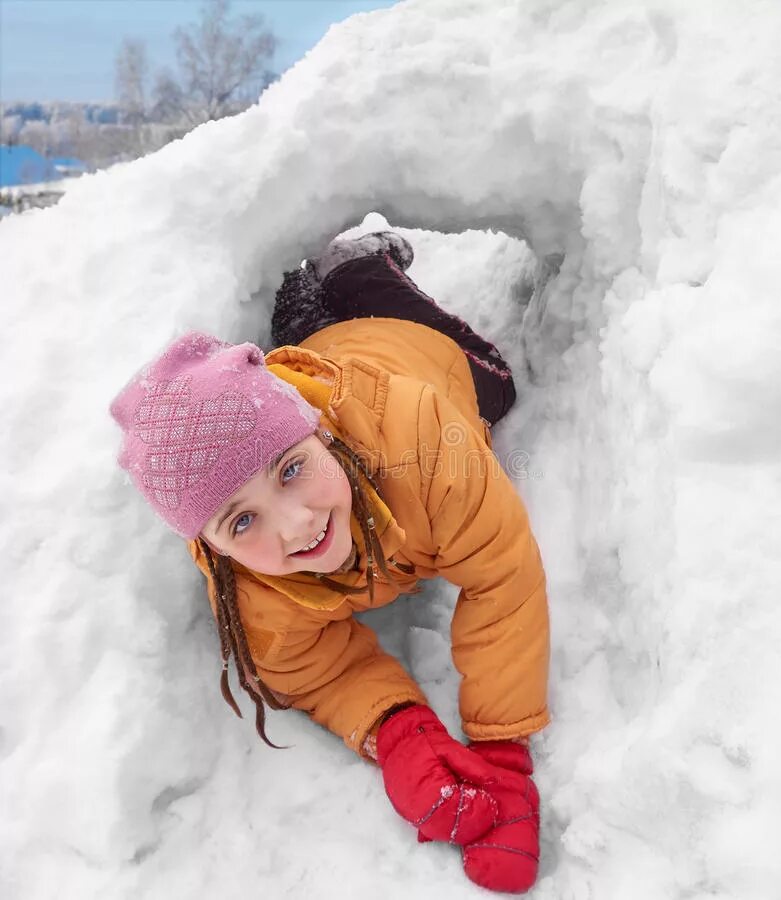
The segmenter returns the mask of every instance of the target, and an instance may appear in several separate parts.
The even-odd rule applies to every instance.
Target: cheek
[[[344,472],[335,460],[329,459],[323,466],[319,474],[318,493],[323,505],[327,505],[344,509],[349,514],[352,503],[352,496],[349,482]]]
[[[347,513],[351,512],[352,500],[352,493],[349,481],[343,471],[340,470],[340,477],[337,479],[335,491],[338,504],[346,508]]]

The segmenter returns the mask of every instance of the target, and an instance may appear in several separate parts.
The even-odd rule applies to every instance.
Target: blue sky
[[[202,0],[0,0],[0,101],[47,100],[111,101],[114,93],[114,60],[117,48],[126,36],[146,40],[151,70],[174,63],[172,31],[197,19]],[[280,41],[272,68],[281,73],[316,44],[332,23],[340,21],[354,13],[392,6],[396,0],[232,0],[233,14],[261,13]]]

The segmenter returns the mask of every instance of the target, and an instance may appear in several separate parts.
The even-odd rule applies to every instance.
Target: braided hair
[[[276,710],[289,708],[290,704],[282,703],[262,681],[250,652],[247,638],[239,613],[234,570],[228,556],[216,556],[202,538],[198,542],[205,557],[215,590],[216,612],[222,660],[222,671],[220,681],[221,693],[226,702],[241,719],[242,713],[230,689],[228,674],[229,661],[232,655],[236,665],[240,685],[253,701],[256,708],[256,731],[265,744],[275,749],[283,749],[271,742],[265,731],[265,704]],[[375,564],[390,582],[395,583],[388,569],[366,495],[360,483],[360,475],[380,494],[378,485],[364,462],[343,442],[328,431],[323,431],[334,455],[346,475],[351,488],[354,512],[364,540],[367,556],[367,585],[362,587],[349,587],[329,578],[324,573],[312,573],[323,585],[346,594],[368,593],[371,605],[374,601]]]

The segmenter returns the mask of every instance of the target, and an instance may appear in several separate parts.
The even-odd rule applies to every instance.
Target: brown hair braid
[[[208,545],[200,538],[198,542],[205,556],[215,591],[215,602],[222,661],[220,685],[223,698],[238,716],[243,715],[229,687],[228,668],[231,654],[236,665],[240,685],[256,705],[256,729],[260,737],[270,748],[283,749],[271,742],[265,732],[265,703],[274,710],[290,708],[290,704],[281,703],[262,681],[253,660],[239,612],[234,571],[229,557],[218,555],[216,561]],[[330,440],[332,452],[348,478],[353,498],[353,508],[363,536],[367,554],[367,585],[363,587],[350,587],[329,578],[322,573],[311,573],[326,586],[346,594],[369,593],[370,605],[374,603],[375,562],[390,582],[394,581],[389,572],[366,496],[360,484],[359,474],[365,478],[379,495],[379,487],[364,462],[344,443],[329,432],[324,435]]]

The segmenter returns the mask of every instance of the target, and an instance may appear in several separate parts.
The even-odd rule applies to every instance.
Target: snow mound
[[[652,2],[414,0],[342,23],[240,117],[209,124],[145,160],[78,180],[57,207],[0,222],[5,323],[2,334],[3,474],[1,531],[8,579],[0,641],[1,894],[8,897],[203,897],[259,890],[269,897],[427,897],[477,897],[451,847],[415,844],[413,831],[390,810],[375,771],[297,713],[272,715],[269,734],[293,750],[270,752],[224,707],[217,688],[218,652],[200,578],[181,544],[146,510],[114,463],[119,438],[106,407],[130,374],[174,336],[192,328],[267,345],[272,301],[283,272],[345,227],[402,226],[417,248],[413,278],[501,346],[517,370],[520,403],[497,431],[497,451],[527,460],[514,474],[542,547],[549,579],[553,626],[552,725],[533,742],[544,817],[539,898],[771,900],[781,877],[774,827],[781,804],[779,701],[781,458],[781,260],[777,247],[781,226],[781,8],[772,2],[692,4]],[[456,728],[456,679],[447,654],[453,588],[436,583],[368,619],[422,682],[440,713]],[[564,255],[558,276],[523,312],[531,272],[554,253]]]

